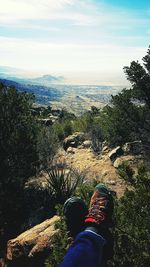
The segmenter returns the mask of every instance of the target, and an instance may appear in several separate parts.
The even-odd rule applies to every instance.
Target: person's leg
[[[105,242],[104,238],[92,230],[88,229],[77,235],[75,240],[72,245],[69,249],[65,256],[63,261],[60,265],[60,267],[99,267],[100,265],[103,249]]]
[[[68,251],[65,256],[63,261],[60,265],[60,267],[84,267],[82,266],[90,267],[94,267],[103,266],[103,249],[106,242],[104,235],[105,230],[108,228],[111,218],[113,206],[112,203],[112,198],[111,193],[104,185],[100,184],[96,188],[94,193],[91,199],[90,207],[88,215],[85,216],[84,224],[85,230],[77,235],[73,244]],[[74,205],[74,212],[76,211],[77,217],[78,219],[81,209],[81,201],[80,203],[80,208],[76,210],[76,207],[79,205]],[[71,214],[69,210],[71,210],[72,204],[68,206],[68,211],[66,214]],[[82,216],[81,222],[83,222],[84,216],[83,217],[84,212],[81,212]],[[75,220],[73,220],[73,224],[75,224]]]
[[[88,209],[86,205],[82,199],[78,197],[73,196],[66,201],[64,205],[64,214],[68,231],[69,231],[69,236],[75,239],[75,238],[79,232],[83,231],[85,228],[85,217],[88,213]]]

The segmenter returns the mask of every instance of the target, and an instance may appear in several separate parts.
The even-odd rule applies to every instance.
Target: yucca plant
[[[47,179],[49,187],[50,192],[56,204],[61,203],[59,204],[63,204],[65,201],[67,199],[74,194],[75,191],[78,185],[82,184],[85,176],[83,172],[80,172],[70,167],[64,162],[57,162],[48,169],[47,170],[48,177]]]

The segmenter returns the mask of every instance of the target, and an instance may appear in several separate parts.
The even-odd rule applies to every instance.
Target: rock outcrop
[[[50,252],[53,246],[53,240],[54,236],[58,233],[59,229],[55,229],[56,223],[60,222],[60,218],[59,216],[55,216],[52,218],[47,220],[23,233],[14,239],[8,241],[7,248],[7,252],[8,266],[18,267],[22,266],[23,267],[32,266],[40,267],[44,266],[44,263],[45,259]]]
[[[111,151],[110,151],[108,155],[111,161],[114,162],[116,158],[121,156],[121,154],[122,156],[124,152],[123,149],[119,146],[115,148]]]
[[[123,150],[125,154],[131,154],[136,155],[143,154],[143,148],[142,141],[140,140],[136,141],[130,142],[124,144],[123,149]]]
[[[113,165],[116,169],[117,168],[125,162],[127,162],[132,166],[133,165],[135,161],[135,157],[132,155],[126,155],[124,156],[119,157],[114,161]]]
[[[82,144],[85,140],[85,134],[81,132],[77,132],[75,133],[72,135],[71,135],[66,138],[65,139],[63,143],[63,147],[65,151],[66,150],[70,147],[74,147],[75,148]]]
[[[92,142],[89,140],[85,140],[82,145],[83,148],[91,148],[92,146]]]

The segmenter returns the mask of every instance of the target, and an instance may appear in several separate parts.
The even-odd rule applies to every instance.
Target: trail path
[[[75,169],[86,172],[86,176],[89,180],[93,179],[97,179],[97,180],[108,184],[111,189],[116,191],[118,196],[122,195],[126,186],[123,180],[119,178],[118,171],[117,173],[117,168],[114,167],[112,162],[109,157],[108,154],[109,151],[107,150],[101,155],[103,156],[95,156],[91,149],[79,148],[71,148],[69,152],[69,153],[64,151],[63,149],[60,150],[57,157],[60,160],[64,160]],[[134,161],[134,157],[129,155],[130,156],[123,156],[119,158],[120,163],[121,162],[125,160]]]

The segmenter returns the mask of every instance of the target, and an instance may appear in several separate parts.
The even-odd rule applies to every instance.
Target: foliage
[[[127,75],[127,79],[130,81],[132,86],[131,89],[124,89],[118,94],[112,97],[111,104],[110,106],[106,106],[100,114],[101,126],[102,127],[105,139],[112,145],[120,145],[126,142],[131,141],[138,140],[142,140],[143,144],[149,145],[150,121],[150,78],[149,74],[150,56],[150,49],[148,49],[147,55],[143,58],[144,66],[137,62],[133,61],[129,67],[124,67],[125,74]]]
[[[67,110],[63,108],[60,113],[59,118],[60,122],[62,122],[68,120],[74,120],[76,118],[74,114],[67,111]]]
[[[123,90],[122,92],[117,95],[112,97],[112,107],[109,106],[105,107],[104,112],[103,110],[104,117],[102,123],[102,127],[104,131],[107,140],[110,144],[115,145],[120,145],[126,142],[130,141],[139,140],[141,137],[141,132],[143,116],[141,118],[141,107],[137,107],[136,105],[132,103],[130,96],[130,90]]]
[[[53,125],[53,127],[52,127],[55,134],[60,142],[64,140],[65,138],[73,133],[72,125],[72,121],[66,120],[62,121],[64,122],[58,122]]]
[[[38,117],[39,118],[47,118],[50,113],[51,115],[52,110],[50,106],[45,107],[43,106],[36,106],[32,107],[32,111],[31,109],[33,115]]]
[[[130,166],[127,161],[124,161],[118,168],[118,172],[121,177],[127,182],[131,184],[134,184],[135,182],[133,175],[134,175],[134,171],[133,170]]]
[[[52,161],[55,154],[59,146],[58,138],[52,127],[48,127],[40,125],[38,132],[37,139],[37,149],[38,159],[39,163],[37,169],[38,171],[44,169],[48,167]]]
[[[87,112],[85,113],[81,116],[75,120],[73,122],[73,131],[76,132],[85,132],[85,133],[89,132],[92,127],[93,119],[93,114],[92,116],[91,112]]]
[[[63,125],[64,135],[66,137],[72,134],[73,133],[72,129],[72,125],[71,121],[67,120],[68,121],[65,121]]]
[[[139,167],[139,171],[137,176],[134,176],[134,188],[131,190],[127,189],[124,195],[117,204],[115,212],[115,230],[114,232],[115,236],[114,259],[109,266],[123,266],[121,267],[132,266],[139,267],[141,266],[146,267],[150,265],[150,254],[149,250],[150,244],[150,227],[149,223],[150,219],[150,205],[149,207],[150,199],[150,180],[147,175],[145,166],[143,165]],[[129,176],[128,182],[133,184]],[[129,175],[127,173],[126,177]]]
[[[45,118],[46,117],[50,114],[51,114],[52,110],[53,109],[49,106],[47,106],[47,107],[43,109],[40,115]]]
[[[58,122],[53,125],[53,130],[59,141],[60,141],[64,140],[65,136],[63,126],[63,124]]]
[[[37,117],[33,112],[33,104],[34,96],[24,93],[20,93],[14,87],[9,88],[1,84],[0,87],[0,160],[0,204],[1,202],[0,211],[0,229],[3,229],[6,236],[15,236],[20,230],[21,225],[26,218],[25,209],[24,186],[29,177],[35,175],[40,170],[48,166],[57,149],[58,145],[57,138],[52,129],[39,125],[37,121]]]
[[[53,198],[55,203],[58,203],[63,204],[69,197],[73,195],[78,185],[83,183],[84,178],[84,174],[71,168],[64,162],[57,162],[57,163],[46,170],[48,175],[48,176],[47,180],[49,185],[49,189]]]
[[[124,70],[127,76],[127,79],[131,82],[132,86],[132,93],[134,98],[140,100],[140,101],[144,101],[146,105],[150,108],[150,78],[149,74],[150,68],[149,70],[150,62],[150,47],[147,52],[147,54],[143,59],[144,66],[143,66],[137,61],[138,62],[133,61],[130,66],[131,67],[124,67]]]
[[[93,123],[93,124],[92,128],[90,132],[90,136],[92,143],[92,148],[94,152],[99,154],[101,152],[102,148],[102,143],[104,140],[103,132],[101,127],[100,124]]]
[[[53,249],[50,255],[46,261],[45,263],[45,267],[54,267],[58,266],[59,263],[63,260],[64,256],[67,251],[68,241],[68,237],[66,224],[63,215],[63,206],[61,205],[57,205],[56,207],[58,216],[61,216],[61,220],[56,224],[56,228],[59,229],[59,233],[55,236],[53,242],[54,244]]]
[[[1,205],[0,210],[0,227],[7,229],[7,232],[11,231],[15,231],[20,222],[23,218],[23,211],[21,208],[23,200],[23,187],[25,182],[27,178],[35,173],[35,163],[37,162],[36,143],[36,136],[37,130],[35,121],[31,113],[31,109],[33,100],[33,96],[25,93],[18,93],[14,87],[7,88],[1,84],[0,87],[0,152],[1,150],[0,157],[0,201]]]

